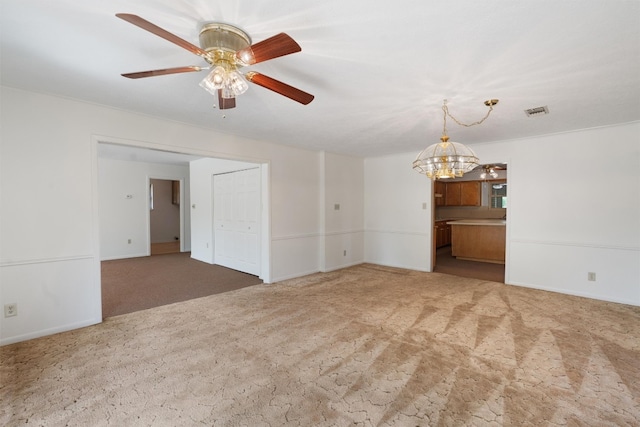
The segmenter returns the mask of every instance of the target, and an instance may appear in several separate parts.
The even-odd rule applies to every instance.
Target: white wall
[[[348,242],[357,242],[359,210],[348,198],[358,193],[357,172],[358,160],[245,139],[179,123],[56,97],[0,86],[0,305],[18,303],[18,317],[0,318],[0,345],[101,322],[100,287],[100,243],[97,141],[110,142],[269,165],[269,198],[271,214],[271,280],[277,281],[339,266],[342,260],[331,258]],[[505,162],[509,164],[509,206],[506,274],[510,283],[640,305],[640,123],[592,130],[473,146],[483,163]],[[431,267],[431,182],[410,168],[416,152],[364,160],[364,261],[428,271]],[[337,178],[343,174],[352,182],[343,194]],[[332,207],[336,201],[350,210],[333,217]],[[586,282],[589,270],[597,273],[597,282]],[[550,216],[546,207],[551,204],[562,213]],[[347,242],[336,238],[345,232],[350,236]]]
[[[321,246],[320,252],[321,258],[320,266],[322,271],[330,271],[362,263],[364,258],[364,159],[322,152],[320,161],[323,184],[321,192],[322,215],[321,222],[323,237],[320,242]]]
[[[274,163],[270,163],[270,171],[272,255],[272,281],[278,281],[313,273],[320,270],[319,263],[321,236],[319,230],[320,212],[321,176],[318,158],[322,154],[317,152],[301,157],[297,149],[287,148],[282,160],[290,167],[289,173],[282,173]]]
[[[269,164],[271,215],[271,277],[273,281],[319,271],[320,172],[317,152],[288,147],[241,138],[179,123],[72,100],[0,86],[0,167],[0,305],[18,303],[18,316],[9,318],[0,317],[0,344],[6,344],[101,322],[100,283],[100,247],[98,165],[96,149],[98,141],[206,156]]]
[[[472,146],[482,163],[508,163],[509,201],[507,224],[507,256],[505,270],[507,283],[640,306],[640,122],[624,125]],[[365,160],[366,261],[380,264],[419,269],[430,269],[431,245],[431,225],[426,216],[416,215],[418,204],[425,200],[431,203],[430,187],[424,177],[411,170],[411,163],[417,153]],[[596,282],[587,281],[587,272],[596,272]],[[422,255],[415,260],[416,251]]]
[[[365,159],[365,172],[365,262],[431,272],[431,238],[433,210],[432,205],[432,183],[427,177],[412,170],[412,163],[418,153],[405,154]]]
[[[0,343],[8,343],[100,322],[101,316],[97,235],[97,194],[92,191],[92,183],[95,178],[94,162],[92,158],[91,131],[83,121],[88,110],[85,105],[24,92],[2,88],[0,99],[1,118],[0,129],[0,235],[0,306],[9,303],[18,303],[18,316],[9,318],[0,317]]]
[[[475,151],[483,162],[508,161],[509,203],[507,225],[508,239],[506,273],[507,283],[640,306],[640,122],[629,124],[474,146]],[[587,280],[587,272],[595,272],[597,281],[593,282]]]
[[[107,158],[98,158],[98,183],[100,234],[100,259],[105,260],[150,255],[148,242],[150,237],[149,210],[149,178],[176,180],[182,180],[185,191],[181,191],[181,208],[184,207],[182,230],[184,251],[189,251],[191,245],[190,230],[189,170],[188,166],[182,166],[118,160]]]

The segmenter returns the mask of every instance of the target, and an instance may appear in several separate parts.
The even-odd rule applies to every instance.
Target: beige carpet
[[[271,285],[260,285],[111,318],[101,325],[0,348],[2,382],[0,386],[0,424],[58,426],[185,426],[196,425],[221,426],[551,426],[638,426],[640,417],[640,308],[520,288],[497,283],[433,273],[420,273],[365,264],[336,272],[315,275]]]

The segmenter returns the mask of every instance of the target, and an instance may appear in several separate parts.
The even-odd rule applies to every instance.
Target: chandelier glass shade
[[[447,136],[442,136],[441,142],[431,145],[421,152],[413,163],[413,169],[421,173],[425,174],[432,179],[447,179],[451,178],[462,177],[464,173],[469,172],[477,166],[479,160],[475,153],[469,148],[460,143],[449,141]]]
[[[444,115],[444,123],[442,136],[439,142],[428,147],[421,152],[413,163],[413,169],[426,175],[432,179],[450,179],[461,177],[467,172],[469,172],[479,165],[479,160],[473,150],[460,143],[449,141],[446,129],[446,122],[447,116],[451,117],[455,122],[462,126],[468,127],[480,124],[487,119],[492,110],[494,105],[498,103],[497,99],[485,101],[485,105],[489,107],[489,110],[484,118],[471,124],[464,124],[449,114],[446,99],[442,108]]]

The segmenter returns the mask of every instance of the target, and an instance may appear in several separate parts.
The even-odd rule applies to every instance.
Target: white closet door
[[[260,275],[259,237],[260,185],[260,177],[259,168],[217,175],[213,177],[214,199],[214,231],[215,263],[227,267],[255,275]]]

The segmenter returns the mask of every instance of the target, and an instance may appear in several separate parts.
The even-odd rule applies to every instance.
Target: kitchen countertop
[[[458,220],[448,221],[447,224],[454,225],[473,225],[494,226],[506,226],[506,220],[502,219],[464,219],[462,220]]]

